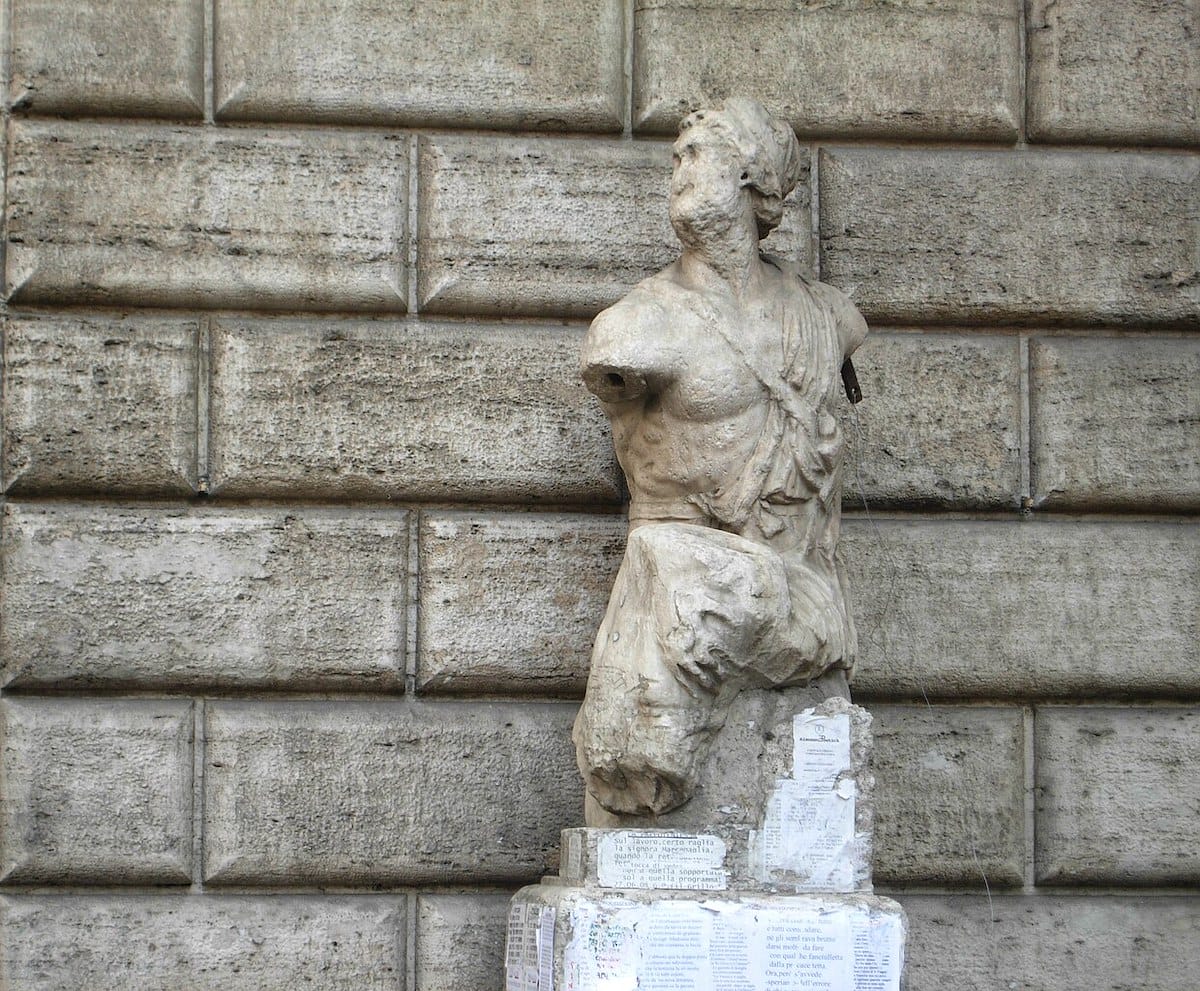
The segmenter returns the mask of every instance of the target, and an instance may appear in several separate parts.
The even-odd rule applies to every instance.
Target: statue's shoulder
[[[597,320],[609,314],[617,317],[626,318],[645,312],[655,313],[673,307],[685,293],[675,273],[675,264],[644,279],[638,283],[622,298],[598,315]]]
[[[673,265],[637,283],[625,296],[602,311],[593,319],[588,336],[604,335],[609,327],[638,327],[644,330],[657,325],[665,325],[667,316],[679,305],[684,292],[672,271]]]
[[[819,281],[805,268],[795,263],[764,254],[764,259],[780,271],[784,279],[802,287],[828,309],[835,320],[843,346],[843,352],[847,357],[861,345],[867,334],[867,324],[859,310],[845,293],[833,286]]]
[[[666,354],[677,349],[677,329],[671,317],[678,312],[681,289],[666,270],[643,280],[618,301],[599,313],[591,322],[583,343],[583,365],[585,369],[591,364],[614,364],[636,368],[656,366],[662,362]]]

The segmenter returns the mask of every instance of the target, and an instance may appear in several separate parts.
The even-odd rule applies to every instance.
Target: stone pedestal
[[[713,753],[723,755],[726,803],[701,799],[691,821],[668,828],[585,828],[564,830],[560,875],[519,891],[511,905],[506,955],[507,991],[899,991],[906,923],[899,904],[872,894],[870,871],[871,826],[870,715],[839,695],[797,712],[790,692],[749,692],[733,709]],[[740,787],[733,787],[729,759],[745,759]],[[764,783],[762,768],[773,769]]]

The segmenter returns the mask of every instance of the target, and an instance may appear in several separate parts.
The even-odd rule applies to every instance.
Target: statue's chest
[[[765,412],[770,393],[782,385],[784,359],[781,329],[777,321],[772,321],[770,314],[750,310],[745,312],[718,312],[706,314],[687,314],[678,326],[675,344],[679,351],[679,366],[683,371],[662,398],[668,411],[680,417],[707,422],[740,417],[758,410]]]

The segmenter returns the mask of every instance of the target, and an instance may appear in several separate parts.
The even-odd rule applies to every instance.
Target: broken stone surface
[[[585,868],[574,879],[587,882],[596,874],[598,836],[620,829],[653,830],[669,834],[711,837],[719,840],[725,853],[720,866],[726,877],[722,887],[772,891],[870,891],[874,778],[870,770],[870,714],[846,701],[844,675],[837,671],[806,687],[779,690],[747,689],[737,696],[700,772],[691,800],[665,815],[627,816],[610,813],[588,796],[586,811],[588,824],[609,828],[578,831],[587,837]],[[842,729],[847,763],[834,770],[809,739],[814,718],[824,731]],[[571,840],[564,841],[563,870],[571,868]],[[821,693],[830,693],[826,700],[813,704]]]

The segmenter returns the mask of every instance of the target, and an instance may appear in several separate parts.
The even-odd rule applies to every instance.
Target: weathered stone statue
[[[792,130],[753,101],[736,99],[685,118],[675,147],[669,219],[684,248],[681,257],[594,319],[585,343],[581,373],[612,421],[615,447],[631,493],[629,542],[593,652],[589,684],[573,735],[588,791],[588,826],[611,825],[668,812],[689,800],[712,741],[741,690],[801,685],[826,675],[826,695],[845,695],[845,676],[855,660],[856,639],[838,547],[843,443],[838,417],[843,365],[867,333],[863,317],[842,293],[759,251],[759,241],[779,224],[786,197],[801,176],[801,152]]]
[[[636,988],[693,991],[805,987],[817,991],[900,991],[906,921],[898,904],[872,894],[873,779],[869,712],[849,702],[847,680],[857,646],[838,549],[843,443],[836,413],[841,385],[856,399],[850,356],[867,333],[863,318],[841,293],[759,253],[759,240],[776,225],[801,170],[798,144],[789,127],[749,100],[729,100],[723,108],[688,116],[676,145],[669,214],[684,249],[680,258],[595,319],[584,343],[583,377],[612,420],[615,446],[632,494],[628,545],[593,652],[589,684],[573,734],[587,790],[586,827],[564,830],[559,875],[517,892],[510,907],[505,963],[508,990]]]

